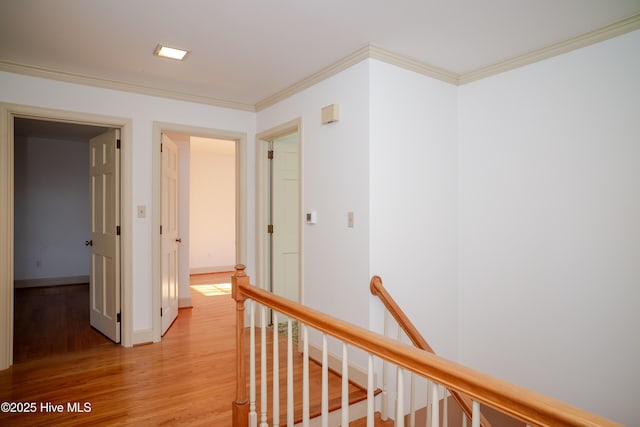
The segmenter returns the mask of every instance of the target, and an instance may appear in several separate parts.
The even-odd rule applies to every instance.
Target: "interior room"
[[[260,418],[241,384],[251,382],[248,359],[234,359],[250,323],[250,300],[311,319],[318,312],[331,319],[326,330],[313,328],[304,339],[314,360],[327,359],[328,371],[349,373],[349,382],[380,391],[372,400],[379,420],[410,416],[410,403],[395,405],[394,398],[410,393],[409,374],[385,371],[384,359],[437,383],[435,395],[448,389],[515,417],[521,425],[635,425],[640,382],[640,309],[640,190],[640,120],[640,4],[637,0],[506,2],[461,2],[407,1],[397,5],[367,2],[315,4],[157,1],[96,3],[74,0],[55,5],[0,1],[0,234],[0,299],[0,391],[0,401],[29,400],[28,378],[51,400],[92,401],[88,422],[183,423]],[[120,129],[120,179],[121,343],[100,363],[116,376],[142,361],[149,372],[167,374],[162,381],[141,370],[100,382],[99,365],[73,369],[81,355],[52,366],[71,375],[58,381],[83,381],[91,397],[76,389],[58,396],[42,364],[14,361],[14,280],[86,276],[86,238],[80,230],[66,233],[73,261],[64,272],[56,250],[42,240],[24,249],[20,233],[28,198],[19,198],[22,145],[12,144],[14,118],[41,117]],[[190,233],[172,239],[189,239],[189,265],[180,275],[239,267],[236,279],[249,280],[202,319],[189,290],[180,290],[177,305],[194,307],[188,321],[175,324],[175,338],[160,333],[163,312],[161,234],[161,130],[233,141],[234,169],[214,165],[201,170],[204,198],[174,204],[189,209]],[[300,293],[289,303],[259,291],[266,289],[267,235],[279,228],[265,219],[265,139],[293,129],[298,132],[298,262],[291,271]],[[387,307],[370,289],[376,275],[436,355],[422,355],[419,340],[384,336]],[[194,222],[207,220],[234,207],[235,223],[207,234],[193,229]],[[235,183],[233,199],[209,193],[225,176]],[[415,394],[419,410],[438,406],[425,401],[435,391],[421,383]],[[80,142],[57,143],[65,159],[83,156]],[[183,50],[183,60],[159,57],[162,45]],[[235,256],[218,255],[211,242],[223,237]],[[62,422],[80,414],[64,413],[38,420]],[[210,154],[204,151],[189,159],[191,171]],[[65,171],[63,187],[71,189],[80,181]],[[61,211],[54,216],[80,225],[74,213]],[[217,309],[234,317],[226,323],[213,321]],[[183,149],[198,150],[192,140],[176,137]],[[213,399],[214,373],[225,381]],[[122,395],[112,405],[106,397],[117,389]],[[225,400],[221,412],[212,413],[217,398]],[[58,227],[41,231],[60,240]],[[140,395],[154,403],[142,410]],[[57,161],[54,152],[39,161]],[[29,211],[47,217],[44,207]]]

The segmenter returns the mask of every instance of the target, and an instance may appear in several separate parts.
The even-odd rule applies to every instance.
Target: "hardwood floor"
[[[19,288],[15,290],[14,309],[14,363],[21,363],[27,360],[45,357],[55,354],[71,352],[88,349],[96,346],[109,345],[116,345],[89,325],[89,284],[83,284],[73,285],[32,288]]]
[[[229,295],[220,295],[224,286],[218,286],[216,292],[208,292],[207,287],[191,288],[193,308],[180,310],[179,316],[160,343],[124,348],[118,345],[100,345],[80,351],[62,353],[18,363],[0,373],[0,402],[19,402],[23,404],[34,404],[36,413],[0,413],[0,425],[34,426],[39,425],[150,425],[229,426],[231,418],[231,405],[235,392],[235,328],[234,303]],[[319,401],[319,366],[312,363],[312,401]],[[203,285],[228,281],[228,276],[219,275],[211,278],[194,277],[193,283]],[[339,376],[331,374],[330,385],[334,401],[340,382]],[[68,405],[87,410],[83,412],[70,412]],[[57,405],[62,405],[62,412],[46,412]],[[296,366],[297,388],[300,383],[300,375]],[[282,401],[286,389],[281,385]],[[296,392],[296,402],[302,393]],[[287,351],[280,351],[283,358]],[[357,394],[355,386],[351,394]],[[296,355],[298,362],[302,356]]]

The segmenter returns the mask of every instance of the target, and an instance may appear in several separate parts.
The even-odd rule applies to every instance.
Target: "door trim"
[[[258,287],[266,288],[269,275],[269,264],[268,260],[269,248],[269,238],[266,232],[269,209],[269,166],[267,156],[268,142],[274,139],[294,133],[298,133],[299,155],[299,206],[301,214],[304,204],[302,187],[303,189],[302,155],[303,151],[302,136],[302,119],[298,118],[256,134],[256,256],[256,277],[255,282]],[[304,304],[303,281],[303,237],[302,228],[303,222],[301,218],[299,229],[299,302]]]
[[[13,287],[14,271],[14,212],[14,183],[13,179],[14,163],[14,118],[19,117],[117,128],[121,128],[121,225],[122,229],[121,242],[121,308],[122,316],[121,331],[122,345],[126,347],[133,345],[132,269],[131,197],[132,155],[131,145],[132,137],[132,119],[71,111],[51,109],[34,106],[5,103],[0,103],[0,172],[0,235],[7,236],[0,244],[0,312],[2,317],[0,333],[0,370],[10,367],[13,362],[13,308],[14,291]]]
[[[151,211],[152,229],[152,320],[151,341],[156,342],[161,341],[161,335],[162,323],[160,313],[162,302],[161,275],[161,241],[159,231],[161,220],[160,216],[161,200],[161,160],[160,149],[162,133],[179,133],[194,136],[216,139],[234,140],[236,144],[235,154],[236,170],[236,203],[236,263],[247,263],[246,249],[247,227],[246,202],[247,186],[245,174],[246,166],[247,137],[246,133],[210,128],[205,128],[172,123],[153,121],[152,162],[152,207]]]

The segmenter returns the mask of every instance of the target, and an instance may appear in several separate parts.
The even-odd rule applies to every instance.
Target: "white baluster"
[[[398,386],[398,378],[400,374],[401,368],[397,366],[396,367],[396,385],[395,404],[394,409],[397,416],[399,403],[398,398],[399,396],[397,392]],[[402,331],[399,324],[398,325],[396,321],[396,339],[400,344],[402,341],[402,334],[401,336]],[[396,423],[398,422],[396,418]]]
[[[396,414],[395,427],[404,427],[404,388],[403,379],[404,377],[402,368],[397,368],[396,393]]]
[[[415,427],[415,413],[416,415],[415,401],[416,379],[414,374],[410,372],[410,408],[409,427]]]
[[[438,386],[436,383],[432,383],[432,409],[431,426],[440,426],[439,419],[439,397]]]
[[[310,419],[309,394],[309,361],[308,338],[308,333],[307,326],[303,324],[303,387],[302,396],[303,402],[303,427],[309,427]]]
[[[255,360],[255,354],[256,350],[255,343],[255,308],[256,304],[255,301],[251,301],[250,304],[250,401],[249,424],[250,427],[257,427],[256,398],[256,383]]]
[[[432,400],[433,402],[432,391],[431,383],[428,379],[426,381],[427,391],[426,416],[426,427],[431,427],[432,409]]]
[[[389,370],[389,363],[383,360],[382,371],[382,393],[381,402],[382,406],[381,411],[381,420],[388,420],[388,406],[389,402],[388,393],[388,376],[390,375]],[[389,317],[390,315],[385,308],[384,317],[384,336],[387,337],[390,335],[389,328],[390,330],[390,321]]]
[[[368,369],[367,392],[367,427],[374,427],[374,404],[375,406],[374,397],[374,384],[373,361],[373,356],[369,354],[368,361]]]
[[[474,400],[472,402],[472,427],[480,427],[480,403]]]
[[[263,305],[261,308],[261,399],[260,403],[261,413],[261,420],[260,427],[268,427],[267,420],[267,359],[266,354],[267,350],[266,345],[266,310]]]
[[[287,324],[287,372],[287,426],[294,426],[294,407],[293,364],[293,348],[292,325],[291,319],[289,317]]]
[[[280,406],[279,397],[279,356],[278,333],[278,319],[277,314],[274,310],[273,315],[273,381],[272,385],[273,393],[273,422],[272,420],[273,427],[278,427],[279,425]]]
[[[348,359],[347,344],[343,342],[342,361],[342,396],[341,404],[342,426],[348,426],[349,422],[349,380],[348,363]]]
[[[463,411],[462,418],[462,427],[467,427],[467,424],[468,420],[467,422],[468,419],[465,413]]]
[[[322,391],[321,402],[321,421],[322,427],[328,427],[328,362],[327,339],[326,334],[323,334],[322,361],[322,386],[321,393]]]
[[[444,427],[448,427],[448,391],[446,387],[443,387],[443,419],[442,426]]]

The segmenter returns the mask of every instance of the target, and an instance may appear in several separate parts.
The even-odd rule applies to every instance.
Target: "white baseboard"
[[[178,303],[178,308],[192,308],[193,306],[191,297],[187,297],[185,298],[179,298]]]
[[[349,371],[349,375],[348,377],[351,382],[366,390],[368,385],[368,375],[365,369],[349,364],[348,367]],[[327,357],[329,369],[337,373],[342,372],[342,358],[332,353],[328,353]],[[320,364],[322,361],[322,348],[309,343],[309,358]],[[376,378],[374,373],[374,384],[377,384]]]
[[[132,337],[132,346],[147,344],[154,342],[153,337],[153,329],[144,329],[146,330],[134,331]]]
[[[89,283],[89,275],[80,275],[78,276],[70,276],[47,278],[26,279],[18,280],[14,280],[14,288],[21,288],[44,287],[79,284]]]
[[[190,274],[205,274],[210,273],[231,272],[235,272],[235,265],[227,265],[225,266],[216,266],[202,267],[190,268]]]

